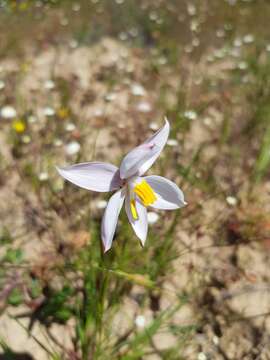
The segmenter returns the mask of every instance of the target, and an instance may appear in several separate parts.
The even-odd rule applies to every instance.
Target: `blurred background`
[[[0,359],[141,360],[270,359],[270,64],[270,2],[265,0],[44,0],[0,0],[0,316]],[[142,249],[122,213],[112,250],[104,256],[100,250],[100,221],[108,199],[107,194],[92,193],[65,183],[55,170],[55,166],[95,160],[119,164],[123,155],[155,132],[163,123],[164,115],[170,120],[171,132],[164,152],[150,172],[168,177],[179,185],[185,193],[188,206],[176,212],[148,211],[150,228],[146,246]]]

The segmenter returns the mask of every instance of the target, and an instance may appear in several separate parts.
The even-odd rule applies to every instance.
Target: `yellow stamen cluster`
[[[148,206],[154,203],[157,199],[157,198],[153,190],[149,184],[144,180],[142,182],[138,184],[134,187],[134,191],[137,195],[143,204],[144,206]]]

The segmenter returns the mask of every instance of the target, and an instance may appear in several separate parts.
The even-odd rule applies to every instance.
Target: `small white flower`
[[[242,40],[240,38],[236,38],[234,41],[234,46],[237,47],[241,47],[242,45]]]
[[[80,150],[80,144],[78,142],[74,141],[73,141],[69,143],[68,143],[65,148],[67,154],[69,155],[73,155],[77,154]]]
[[[77,43],[79,42],[74,39],[72,39],[69,43],[70,48],[72,49],[76,49],[77,48],[79,44]]]
[[[28,122],[31,123],[35,123],[37,120],[36,116],[32,115],[31,114],[28,118]]]
[[[152,107],[150,103],[145,101],[142,101],[137,104],[137,109],[139,112],[146,113],[150,112],[152,109]]]
[[[200,360],[207,360],[207,356],[204,354],[206,353],[200,352],[198,355],[197,359]]]
[[[238,64],[238,68],[241,70],[244,70],[248,68],[248,64],[244,61],[243,61]]]
[[[41,172],[38,177],[41,182],[47,181],[49,177],[48,173],[46,172]]]
[[[66,131],[71,132],[75,130],[76,128],[75,124],[71,123],[68,123],[65,127]]]
[[[94,115],[95,116],[99,117],[104,115],[104,110],[100,108],[97,108],[96,110],[95,108]]]
[[[99,200],[101,201],[97,201],[96,204],[97,209],[102,209],[106,208],[106,207],[108,203],[108,202],[104,200]]]
[[[179,145],[178,141],[175,139],[168,139],[167,144],[172,147],[175,147]]]
[[[55,139],[54,142],[54,146],[59,147],[63,145],[63,141],[60,139]]]
[[[79,3],[75,3],[74,5],[73,3],[72,9],[74,12],[78,12],[81,8],[81,5]]]
[[[143,96],[147,93],[146,92],[143,86],[139,84],[136,83],[131,86],[131,93],[135,96]]]
[[[0,81],[0,90],[4,89],[5,87],[5,82],[1,80]]]
[[[29,144],[31,141],[31,137],[28,135],[23,135],[22,138],[22,142],[25,144]]]
[[[249,44],[253,42],[254,40],[254,36],[252,34],[248,34],[243,37],[243,41],[245,44]]]
[[[48,90],[51,90],[55,88],[55,83],[51,80],[46,80],[44,83],[44,88]]]
[[[157,222],[159,219],[159,215],[157,213],[153,212],[151,212],[151,211],[147,213],[147,219],[149,224],[153,224]]]
[[[152,122],[149,124],[149,128],[154,131],[157,131],[159,127],[159,126],[156,122]]]
[[[144,316],[142,315],[138,315],[137,317],[136,315],[135,321],[135,325],[139,328],[144,328],[146,324],[146,320]]]
[[[111,164],[100,162],[87,162],[73,165],[63,168],[57,168],[59,174],[67,180],[80,187],[89,190],[100,192],[116,191],[109,200],[102,221],[101,232],[104,249],[107,252],[111,247],[121,209],[125,202],[125,210],[129,221],[135,233],[140,240],[143,246],[146,240],[148,229],[147,207],[151,207],[155,209],[172,210],[180,208],[186,205],[183,192],[178,187],[175,183],[161,176],[143,176],[158,158],[168,139],[170,128],[169,122],[165,119],[165,125],[144,142],[129,152],[123,159],[119,168]],[[70,154],[76,153],[80,147],[79,143],[74,142],[67,145],[66,151]]]
[[[225,30],[223,29],[218,29],[216,32],[216,36],[219,38],[223,38],[225,35]]]
[[[184,116],[188,119],[191,120],[195,120],[197,117],[197,113],[195,111],[191,110],[188,110],[184,112]]]
[[[49,107],[45,107],[43,110],[44,115],[48,117],[54,116],[55,114],[55,110],[53,108]]]
[[[226,200],[228,204],[228,205],[232,206],[236,206],[237,202],[237,198],[236,198],[232,196],[228,196],[227,195]]]
[[[187,11],[190,16],[192,16],[196,15],[196,11],[197,13],[195,5],[191,3],[188,3],[187,7]]]
[[[7,105],[3,107],[2,106],[1,113],[1,117],[5,119],[11,119],[16,117],[17,113],[16,109],[11,106]]]
[[[109,102],[111,102],[115,100],[117,96],[116,93],[115,93],[111,92],[113,93],[109,93],[105,96],[105,100]]]

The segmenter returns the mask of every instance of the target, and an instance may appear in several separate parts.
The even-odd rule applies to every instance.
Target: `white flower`
[[[232,206],[236,206],[237,204],[237,198],[236,198],[233,196],[227,196],[226,198],[227,204],[228,202],[228,205]]]
[[[97,201],[96,204],[97,209],[105,209],[107,205],[107,201],[105,200],[99,200],[101,201]]]
[[[152,122],[149,124],[149,128],[154,131],[158,130],[159,127],[157,123],[156,122]]]
[[[17,111],[12,106],[6,105],[8,106],[4,106],[1,110],[1,117],[5,119],[11,119],[16,117],[17,113]]]
[[[152,107],[150,103],[145,101],[141,101],[141,102],[137,104],[137,110],[140,112],[147,113],[151,111],[152,109]]]
[[[35,123],[37,120],[36,116],[32,115],[31,114],[28,118],[28,122],[31,123]]]
[[[76,128],[75,124],[71,123],[67,123],[69,124],[66,124],[65,128],[67,132],[68,131],[71,132],[75,130]]]
[[[143,96],[147,93],[146,92],[143,86],[139,84],[136,83],[131,86],[131,93],[135,96]]]
[[[43,110],[44,115],[49,117],[50,116],[54,116],[55,114],[55,110],[53,108],[49,107],[45,107]]]
[[[80,149],[80,144],[78,142],[74,141],[73,141],[69,143],[68,143],[65,148],[66,149],[66,153],[69,155],[73,155],[78,153]]]
[[[48,79],[50,80],[46,80],[44,83],[44,88],[48,90],[51,90],[55,88],[55,84],[52,80]]]
[[[38,177],[39,177],[39,179],[41,182],[46,181],[48,180],[49,176],[47,172],[41,172]]]
[[[120,168],[110,164],[101,162],[89,162],[72,165],[64,168],[57,168],[58,172],[67,180],[78,186],[88,190],[100,192],[116,191],[109,200],[102,221],[102,238],[104,249],[107,252],[111,247],[118,220],[119,214],[125,201],[125,209],[131,226],[143,245],[146,240],[148,228],[147,209],[149,206],[155,209],[171,210],[180,208],[186,205],[183,192],[178,187],[175,183],[161,176],[147,176],[143,177],[144,173],[150,168],[159,156],[167,141],[170,128],[169,122],[165,118],[165,125],[142,144],[133,149],[125,156],[120,165]]]
[[[159,215],[156,213],[151,211],[147,213],[147,219],[149,224],[153,224],[157,222],[159,219]]]
[[[243,41],[245,44],[249,44],[253,42],[254,40],[254,36],[252,34],[248,34],[243,37]]]
[[[168,145],[172,147],[178,146],[179,144],[177,140],[175,139],[169,139],[167,142]]]
[[[4,89],[5,87],[5,82],[1,80],[0,81],[0,90]]]
[[[184,116],[188,119],[191,120],[195,120],[197,117],[197,113],[195,111],[191,110],[188,110],[184,112]]]
[[[138,315],[137,317],[136,315],[135,321],[135,325],[139,328],[144,328],[146,324],[146,320],[144,316],[142,315]]]

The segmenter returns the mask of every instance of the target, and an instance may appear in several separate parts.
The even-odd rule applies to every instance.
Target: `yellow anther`
[[[133,198],[130,202],[130,207],[132,216],[134,220],[137,220],[138,218],[137,210],[136,208],[135,201]]]
[[[148,206],[154,203],[157,199],[157,198],[153,190],[149,184],[144,180],[142,182],[138,184],[134,187],[134,191],[137,195],[143,204],[144,206]]]

